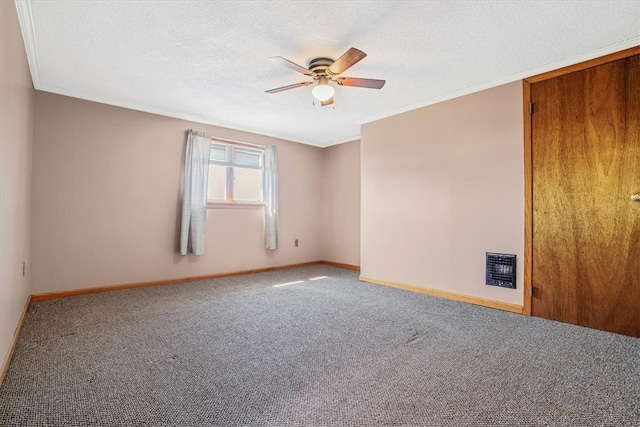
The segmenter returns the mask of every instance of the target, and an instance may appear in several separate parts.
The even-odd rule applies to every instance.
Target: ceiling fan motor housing
[[[320,58],[315,58],[308,61],[308,69],[318,76],[330,76],[328,69],[335,61],[331,58],[319,57]]]

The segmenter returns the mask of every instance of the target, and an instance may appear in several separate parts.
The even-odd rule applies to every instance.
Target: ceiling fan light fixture
[[[312,94],[314,98],[314,106],[318,100],[321,106],[326,106],[334,104],[334,87],[329,83],[332,82],[340,86],[347,86],[374,89],[380,89],[385,85],[385,80],[350,77],[336,77],[368,55],[363,52],[352,47],[336,60],[325,57],[319,57],[310,59],[307,64],[308,68],[303,67],[280,56],[276,56],[269,58],[270,60],[309,77],[312,79],[306,81],[264,91],[271,94],[309,85],[315,85],[312,89]]]
[[[333,97],[334,93],[334,88],[328,84],[328,80],[324,75],[319,78],[318,84],[312,90],[312,95],[319,101],[324,101],[328,100]]]

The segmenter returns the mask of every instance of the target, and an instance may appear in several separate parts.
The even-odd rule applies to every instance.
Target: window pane
[[[262,152],[259,151],[236,148],[234,150],[234,164],[241,165],[260,167],[261,165]]]
[[[235,177],[234,182],[234,200],[237,202],[262,202],[262,170],[256,169],[249,169],[236,167],[234,170]]]
[[[208,192],[208,200],[226,200],[226,176],[227,166],[211,165],[209,167]]]
[[[227,161],[227,147],[223,145],[216,144],[212,144],[210,154],[210,160],[223,162]]]

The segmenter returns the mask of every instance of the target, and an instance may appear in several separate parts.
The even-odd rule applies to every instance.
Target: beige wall
[[[360,141],[353,141],[324,149],[323,186],[323,255],[325,260],[352,265],[360,265]]]
[[[38,293],[212,274],[322,260],[321,209],[322,149],[267,137],[179,120],[37,91],[35,138],[33,162],[33,292]],[[177,254],[182,170],[184,160],[185,132],[190,127],[219,137],[277,146],[279,162],[281,246],[276,252],[264,250],[263,210],[209,209],[207,219],[207,246],[205,255],[183,257]],[[294,248],[296,237],[301,244]]]
[[[516,82],[363,125],[361,135],[361,181],[362,187],[361,274],[366,277],[442,290],[516,304],[522,304],[524,207],[522,89],[520,82]],[[484,264],[486,251],[518,254],[517,290],[486,286]]]
[[[14,2],[10,1],[0,1],[0,365],[4,361],[10,347],[14,332],[30,292],[31,248],[30,244],[31,156],[33,144],[34,94]],[[26,262],[26,276],[22,274],[22,261]]]

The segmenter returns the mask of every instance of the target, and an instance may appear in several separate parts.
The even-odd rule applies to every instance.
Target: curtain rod
[[[217,137],[207,133],[194,130],[195,129],[189,129],[188,132],[193,133],[199,136],[209,138],[213,140],[238,145],[242,145],[250,147],[258,148],[263,149],[270,145],[265,145],[252,143]]]

